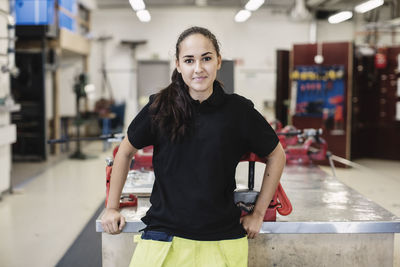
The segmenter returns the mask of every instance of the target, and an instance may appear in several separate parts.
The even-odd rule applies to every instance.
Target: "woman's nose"
[[[203,70],[203,66],[201,61],[197,61],[195,65],[195,72],[198,73],[202,72]]]

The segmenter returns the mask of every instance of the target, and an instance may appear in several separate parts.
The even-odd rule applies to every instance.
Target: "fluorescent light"
[[[260,6],[264,4],[264,0],[248,0],[250,1],[246,4],[245,9],[250,11],[254,11],[258,9]]]
[[[146,10],[139,10],[141,11],[137,11],[136,14],[141,22],[149,22],[151,19],[150,13]]]
[[[247,10],[240,10],[235,16],[234,20],[237,22],[243,22],[247,20],[251,15],[251,12]]]
[[[351,11],[343,11],[329,17],[328,19],[329,23],[334,24],[342,22],[351,18],[352,18],[353,14]]]
[[[356,12],[359,13],[363,13],[367,12],[384,4],[384,0],[372,0],[365,2],[356,6],[355,9]]]
[[[134,11],[138,11],[143,10],[145,9],[145,5],[143,1],[144,0],[129,0],[129,2]]]

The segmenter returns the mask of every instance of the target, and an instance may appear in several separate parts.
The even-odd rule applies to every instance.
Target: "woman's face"
[[[179,51],[178,60],[176,60],[176,65],[178,72],[182,74],[183,79],[185,83],[189,88],[190,95],[196,95],[211,94],[214,80],[216,79],[217,71],[221,66],[221,57],[217,55],[217,53],[211,41],[206,37],[201,34],[192,34],[182,41],[179,46]]]

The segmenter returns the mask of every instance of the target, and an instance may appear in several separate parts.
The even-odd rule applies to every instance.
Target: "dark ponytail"
[[[171,79],[172,81],[170,85],[156,94],[154,101],[150,107],[151,112],[153,115],[153,120],[164,135],[165,133],[172,142],[179,141],[182,137],[187,135],[190,125],[189,125],[192,117],[193,109],[191,105],[191,98],[188,92],[187,86],[184,82],[180,73],[175,69],[173,72]]]
[[[193,111],[192,99],[189,93],[189,90],[183,79],[181,74],[175,69],[172,74],[171,79],[171,84],[156,94],[153,102],[150,107],[151,112],[154,124],[158,127],[162,134],[167,135],[168,139],[173,142],[179,142],[184,137],[190,134],[191,124],[194,109]],[[179,60],[179,44],[187,37],[196,33],[201,34],[209,39],[213,44],[218,56],[220,56],[220,51],[218,42],[215,36],[207,29],[199,27],[191,27],[183,32],[179,37],[176,46],[176,59]],[[219,81],[215,80],[213,85],[223,86]]]

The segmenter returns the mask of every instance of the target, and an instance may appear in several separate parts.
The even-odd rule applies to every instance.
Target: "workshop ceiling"
[[[169,7],[196,6],[200,7],[204,6],[215,7],[226,7],[242,9],[249,0],[144,0],[147,8],[149,9],[157,7]],[[304,0],[309,10],[314,11],[328,11],[332,12],[340,10],[351,9],[358,4],[365,1],[361,0]],[[275,11],[290,11],[295,5],[296,0],[266,0],[262,8],[268,8]],[[101,9],[110,8],[129,8],[130,6],[128,0],[97,0],[98,7]]]

